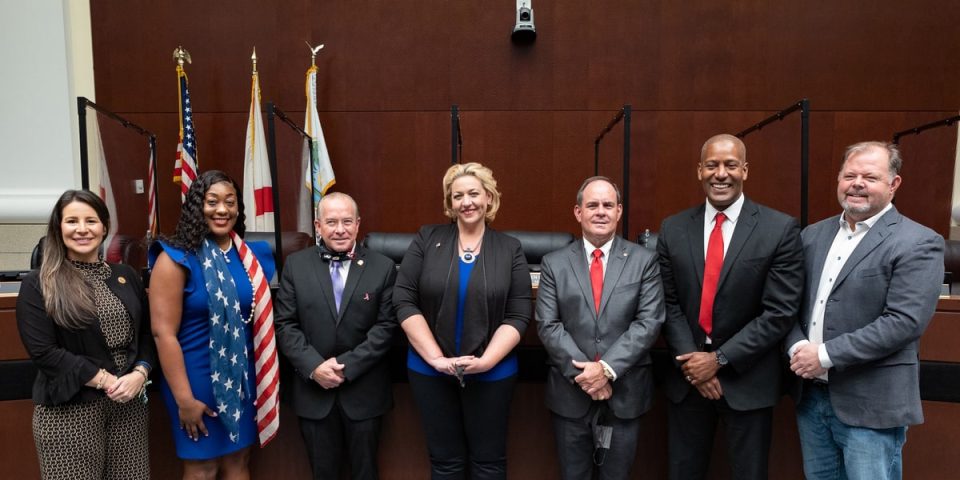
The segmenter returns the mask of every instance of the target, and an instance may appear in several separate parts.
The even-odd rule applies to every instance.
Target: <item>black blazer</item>
[[[38,371],[33,388],[32,398],[36,404],[51,405],[92,401],[105,394],[84,384],[93,378],[101,368],[117,376],[127,373],[141,360],[153,366],[157,366],[155,346],[149,326],[149,310],[145,293],[138,273],[128,265],[110,263],[111,275],[105,282],[109,289],[119,298],[131,317],[134,341],[127,346],[127,370],[118,371],[103,336],[98,319],[82,330],[72,330],[59,327],[46,312],[39,279],[39,270],[34,270],[23,279],[17,302],[16,313],[19,332],[23,343]]]
[[[796,321],[803,287],[803,254],[797,220],[780,212],[757,204],[746,198],[723,262],[714,305],[712,345],[721,350],[730,362],[717,373],[724,396],[730,406],[737,410],[748,410],[774,406],[779,401],[781,373],[780,342]],[[663,223],[657,245],[666,305],[666,318],[663,334],[673,356],[703,350],[705,335],[698,322],[704,265],[704,204],[667,218]],[[679,402],[689,393],[696,394],[675,362],[664,383],[665,393],[672,402]]]
[[[282,273],[279,290],[274,301],[277,346],[297,371],[291,393],[293,407],[298,416],[314,419],[326,418],[337,400],[348,419],[363,420],[384,414],[392,405],[392,388],[385,357],[391,346],[393,334],[397,326],[391,301],[396,272],[395,264],[387,257],[358,245],[347,276],[339,312],[336,310],[328,262],[323,261],[316,246],[297,252],[289,257]],[[336,357],[338,362],[344,365],[345,382],[335,389],[325,390],[309,377],[317,366],[330,357]]]
[[[483,238],[479,262],[472,271],[467,291],[460,355],[481,356],[494,332],[502,324],[510,325],[523,335],[530,320],[533,307],[531,297],[532,289],[528,266],[519,241],[487,226]],[[459,280],[458,243],[458,226],[454,223],[442,225],[431,225],[422,227],[404,257],[397,278],[393,299],[400,323],[415,314],[423,314],[445,356],[455,356],[455,330]]]

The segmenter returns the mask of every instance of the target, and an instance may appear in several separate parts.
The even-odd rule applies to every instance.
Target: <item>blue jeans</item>
[[[824,386],[818,386],[806,383],[801,401],[797,408],[797,420],[803,459],[804,472],[807,480],[831,479],[854,480],[898,480],[902,478],[902,447],[905,442],[907,427],[876,429],[846,425],[837,418],[831,404],[828,389]]]

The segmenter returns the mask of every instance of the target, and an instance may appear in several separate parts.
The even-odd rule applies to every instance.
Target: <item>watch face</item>
[[[720,366],[724,366],[727,365],[728,361],[724,354],[722,352],[718,351],[716,353],[717,362]]]

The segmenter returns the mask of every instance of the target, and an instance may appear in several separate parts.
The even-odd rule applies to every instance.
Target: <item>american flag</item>
[[[188,89],[188,78],[182,66],[178,64],[177,69],[179,88],[179,120],[180,124],[179,133],[179,142],[177,148],[177,155],[173,174],[174,182],[181,183],[181,197],[182,203],[191,184],[196,179],[198,168],[194,127],[192,117],[193,110]]]

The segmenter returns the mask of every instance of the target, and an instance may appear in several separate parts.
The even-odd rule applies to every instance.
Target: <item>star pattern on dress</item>
[[[251,407],[249,403],[252,390],[250,383],[254,377],[248,373],[251,365],[247,359],[251,330],[246,326],[249,320],[243,315],[249,315],[254,294],[252,287],[243,283],[249,278],[244,272],[242,281],[233,265],[227,263],[228,257],[216,246],[206,238],[204,247],[200,249],[203,276],[207,284],[210,334],[209,352],[210,356],[211,381],[216,408],[219,414],[217,421],[221,423],[229,434],[232,442],[241,441],[239,421]],[[240,289],[251,289],[245,292],[246,296],[240,295]]]

